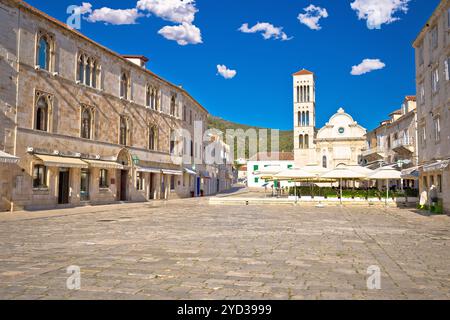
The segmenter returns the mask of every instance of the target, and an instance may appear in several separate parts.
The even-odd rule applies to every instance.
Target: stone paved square
[[[105,206],[30,213],[0,214],[0,299],[295,299],[450,299],[450,218],[446,216],[423,216],[413,210],[404,209],[279,206],[211,206],[204,198],[178,201]],[[74,265],[81,267],[81,289],[73,291],[66,288],[67,268]],[[381,268],[381,290],[367,290],[367,268],[374,265]]]

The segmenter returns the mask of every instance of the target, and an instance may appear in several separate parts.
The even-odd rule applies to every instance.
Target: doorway
[[[69,204],[70,180],[69,169],[63,168],[64,169],[60,169],[59,176],[59,181],[58,200],[58,204]]]
[[[148,199],[150,200],[154,200],[155,199],[154,188],[154,175],[155,174],[151,173],[149,175],[149,195]]]
[[[81,201],[89,201],[90,197],[90,174],[89,170],[83,169],[82,168],[81,172],[80,195]]]
[[[119,200],[122,201],[127,201],[127,194],[128,176],[128,171],[124,170],[121,170],[120,189],[120,196]]]

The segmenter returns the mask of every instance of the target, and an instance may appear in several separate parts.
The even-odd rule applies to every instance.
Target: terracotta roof
[[[89,38],[78,31],[74,29],[69,27],[64,23],[54,18],[42,11],[32,6],[26,2],[22,0],[13,0],[18,6],[27,10],[50,21],[68,31],[80,37],[94,45],[102,49],[124,61],[135,67],[139,67],[132,62],[128,60],[121,55],[106,47]],[[190,99],[202,109],[206,112],[209,113],[205,107],[204,107],[193,97],[185,90],[166,80],[147,69],[143,69],[141,68],[143,72],[145,72],[151,75],[170,86],[178,89],[185,93]]]
[[[416,101],[416,96],[406,96],[405,99],[407,101]]]
[[[401,109],[397,109],[399,110],[396,110],[389,114],[390,115],[402,114],[402,110]]]
[[[241,167],[240,167],[239,171],[247,171],[248,166],[247,168],[247,166],[243,166]]]
[[[261,152],[255,155],[248,160],[251,161],[269,161],[273,160],[286,161],[294,161],[294,153],[292,152],[275,152],[271,153]]]
[[[135,59],[140,59],[146,62],[150,61],[149,60],[148,58],[142,55],[122,55],[122,57],[128,59],[126,58]]]
[[[313,75],[314,73],[309,71],[305,69],[303,69],[293,74],[293,76],[304,75]]]

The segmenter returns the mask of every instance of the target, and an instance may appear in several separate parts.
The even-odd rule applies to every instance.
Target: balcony
[[[370,148],[363,150],[362,151],[362,156],[370,162],[383,159],[385,156],[385,149],[382,147],[377,146],[377,147]]]
[[[392,150],[397,153],[401,154],[410,153],[414,153],[415,151],[415,147],[413,139],[407,138],[404,138],[396,140],[393,143]]]

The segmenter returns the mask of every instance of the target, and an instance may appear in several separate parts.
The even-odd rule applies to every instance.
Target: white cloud
[[[136,21],[138,18],[144,16],[135,9],[114,9],[103,7],[104,8],[94,10],[87,18],[88,21],[93,22],[104,22],[108,24],[119,25],[136,24]]]
[[[184,22],[180,25],[176,26],[167,26],[158,31],[159,34],[163,36],[167,39],[176,41],[180,45],[184,46],[190,44],[197,44],[202,43],[202,38],[200,29],[193,25],[189,23]]]
[[[370,29],[380,29],[382,24],[389,24],[395,21],[399,20],[399,18],[394,16],[395,13],[400,11],[406,13],[408,10],[408,4],[410,0],[356,0],[351,3],[351,8],[356,11],[359,19],[363,19],[367,20],[367,27]]]
[[[301,14],[299,14],[298,18],[300,22],[304,24],[313,30],[319,30],[322,28],[319,24],[320,19],[322,18],[326,18],[329,16],[327,10],[324,8],[312,5],[307,6],[309,7],[304,8],[305,13]]]
[[[238,30],[244,33],[253,33],[262,32],[262,36],[267,40],[272,38],[275,39],[280,39],[283,41],[291,40],[292,38],[293,37],[288,37],[282,30],[284,29],[281,27],[276,27],[269,23],[263,22],[265,23],[258,23],[254,26],[250,28],[249,27],[248,23],[243,24]]]
[[[237,74],[237,72],[238,71],[229,69],[224,65],[217,65],[217,69],[219,74],[226,79],[230,79],[234,78]]]
[[[364,59],[359,65],[355,66],[352,67],[352,69],[351,74],[356,76],[365,74],[375,70],[379,70],[384,68],[386,65],[378,59]]]
[[[92,4],[84,2],[83,2],[81,6],[76,7],[74,13],[82,15],[93,12],[92,11]]]
[[[184,23],[184,22],[192,24],[195,19],[195,15],[198,11],[195,5],[195,0],[139,0],[137,3],[137,8],[144,11],[147,11],[165,20],[177,23]]]

